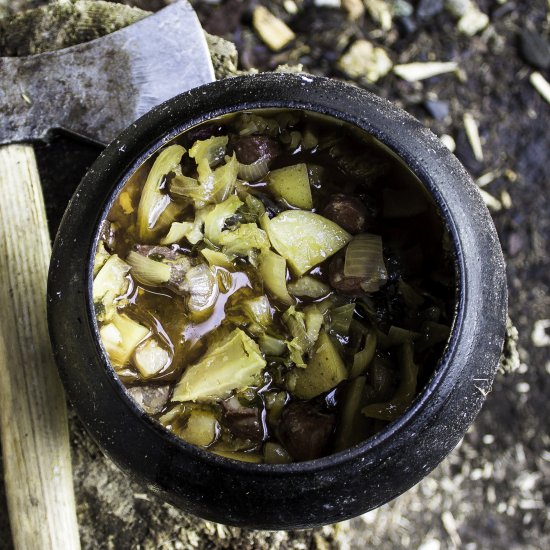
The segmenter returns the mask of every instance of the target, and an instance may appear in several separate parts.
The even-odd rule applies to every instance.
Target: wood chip
[[[502,205],[500,201],[492,195],[483,190],[484,189],[479,189],[484,202],[489,209],[496,212],[502,210]]]
[[[416,62],[414,63],[396,65],[393,70],[396,75],[405,80],[411,82],[419,81],[439,75],[452,72],[456,72],[458,69],[458,64],[454,62]]]
[[[532,85],[543,98],[550,104],[550,83],[543,77],[541,73],[537,72],[533,72],[530,76],[529,80]]]
[[[505,209],[510,209],[513,205],[511,196],[510,195],[507,190],[503,190],[501,193],[500,198],[501,203]]]
[[[363,78],[373,83],[377,81],[391,70],[393,63],[383,48],[376,47],[371,43],[365,40],[357,40],[350,48],[340,59],[337,66],[351,78]]]
[[[377,22],[384,31],[389,31],[392,27],[392,22],[393,18],[389,3],[384,0],[364,0],[365,5],[368,12],[372,19]]]
[[[488,185],[494,181],[499,177],[499,173],[494,171],[490,171],[482,175],[478,178],[477,177],[476,184],[480,187],[484,187]]]
[[[262,6],[258,6],[254,9],[252,25],[264,43],[273,51],[278,51],[282,49],[295,39],[295,34],[285,23],[274,15],[266,8]]]
[[[463,118],[463,122],[467,137],[473,152],[475,158],[478,162],[482,162],[484,159],[482,147],[478,129],[477,123],[473,116],[469,113],[465,113]]]

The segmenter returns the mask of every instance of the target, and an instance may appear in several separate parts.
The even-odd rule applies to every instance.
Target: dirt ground
[[[519,34],[527,30],[537,32],[548,45],[550,28],[550,4],[545,0],[477,0],[477,6],[490,17],[488,26],[471,37],[459,31],[457,19],[445,6],[461,2],[438,0],[364,2],[369,5],[395,6],[393,19],[386,31],[369,10],[350,20],[350,7],[365,7],[361,0],[304,0],[284,1],[192,0],[206,31],[232,40],[237,45],[241,69],[271,70],[281,63],[302,64],[305,71],[350,80],[396,102],[431,128],[436,134],[450,136],[456,144],[456,154],[487,193],[508,266],[510,314],[519,331],[521,367],[513,374],[499,375],[481,413],[459,447],[432,474],[406,494],[383,507],[338,527],[338,537],[327,547],[436,550],[451,549],[550,549],[550,347],[535,330],[538,321],[550,318],[550,174],[548,168],[550,107],[528,81],[537,63],[519,48]],[[121,473],[100,457],[100,451],[91,443],[77,420],[71,419],[75,453],[75,481],[84,548],[210,548],[224,540],[227,548],[255,548],[261,545],[244,530],[213,530],[198,541],[185,538],[189,518],[143,493],[139,487],[123,480]],[[67,201],[82,173],[97,155],[97,150],[61,138],[38,150],[53,235]],[[339,59],[362,38],[382,47],[394,64],[418,61],[455,61],[461,70],[411,84],[391,72],[374,83],[340,70]],[[268,8],[292,28],[297,38],[280,52],[271,52],[251,25],[253,9],[260,4]],[[314,531],[279,539],[277,534],[265,534],[263,548],[322,548]],[[479,129],[484,160],[475,157],[464,126],[464,113],[471,113]],[[10,549],[3,489],[0,484],[0,549]],[[0,0],[0,15],[46,2]],[[169,2],[161,0],[136,0],[123,3],[156,10]],[[122,508],[114,510],[109,505],[109,492],[123,488]],[[150,526],[163,519],[166,531],[157,533]],[[549,66],[539,70],[550,81]]]

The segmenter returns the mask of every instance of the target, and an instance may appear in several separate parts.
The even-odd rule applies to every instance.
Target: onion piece
[[[287,272],[286,259],[266,248],[262,252],[260,256],[259,271],[264,284],[270,294],[283,303],[287,305],[293,304],[294,300],[288,292],[286,280]]]
[[[189,296],[187,301],[187,305],[190,316],[194,321],[203,321],[211,315],[215,304],[219,294],[219,290],[216,279],[211,269],[206,264],[200,264],[186,271],[185,278],[186,287],[189,291]]]
[[[263,155],[251,164],[245,164],[238,162],[238,177],[246,181],[250,182],[254,182],[259,180],[264,177],[268,173],[269,169],[269,155]]]
[[[160,152],[153,165],[149,173],[143,188],[140,201],[138,207],[137,219],[140,238],[144,239],[150,238],[152,233],[155,229],[159,217],[170,203],[170,197],[166,194],[162,193],[161,188],[165,176],[174,171],[180,164],[182,158],[186,151],[185,148],[179,145],[172,145]]]
[[[264,333],[260,335],[258,339],[258,343],[263,353],[268,356],[276,356],[274,357],[282,356],[286,353],[287,347],[285,341],[281,339],[274,337]]]
[[[344,272],[345,277],[352,277],[365,279],[360,287],[366,292],[375,292],[386,282],[388,277],[386,268],[384,263],[382,241],[381,236],[364,233],[355,236],[349,243],[345,253]]]
[[[171,276],[171,267],[164,263],[152,259],[134,251],[130,251],[126,261],[131,267],[131,274],[140,282],[149,285],[161,285],[169,281]]]

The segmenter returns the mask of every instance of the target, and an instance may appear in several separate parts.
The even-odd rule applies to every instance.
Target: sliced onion
[[[239,162],[238,177],[246,181],[251,182],[257,181],[262,178],[268,173],[269,169],[269,155],[263,155],[251,164],[244,164]]]
[[[131,250],[126,260],[131,267],[131,274],[140,282],[151,285],[160,285],[169,281],[171,274],[171,269],[169,265],[151,259]]]
[[[350,303],[333,309],[330,311],[331,321],[330,329],[335,332],[343,336],[347,336],[353,316],[355,308],[355,303]]]
[[[354,277],[364,279],[361,288],[366,292],[375,292],[388,280],[387,271],[384,263],[382,241],[381,236],[364,233],[355,236],[350,242],[346,250],[344,268],[344,273],[345,277]]]

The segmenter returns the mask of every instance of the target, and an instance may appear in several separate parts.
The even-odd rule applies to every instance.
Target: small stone
[[[449,116],[449,105],[446,101],[438,100],[427,100],[422,104],[426,110],[434,119],[439,120],[443,120]]]
[[[541,70],[545,70],[550,67],[550,44],[540,35],[533,31],[527,30],[523,30],[519,36],[520,53],[523,59],[534,68]]]
[[[349,19],[353,21],[358,19],[364,15],[365,8],[362,0],[342,0],[342,5],[348,14]]]
[[[533,328],[531,336],[532,342],[536,347],[545,347],[550,346],[550,335],[549,331],[550,327],[550,319],[543,319],[535,322]]]
[[[435,539],[429,539],[424,542],[421,545],[418,549],[419,550],[440,550],[441,546],[441,542]]]
[[[458,17],[462,17],[466,12],[471,5],[471,0],[446,0],[445,7],[453,16]]]
[[[414,8],[408,1],[404,0],[394,0],[393,8],[393,12],[394,16],[399,18],[402,17],[408,17],[412,16],[414,12]]]
[[[513,257],[518,255],[525,247],[525,243],[523,237],[519,233],[515,232],[508,237],[508,254]]]
[[[444,0],[420,0],[420,1],[416,10],[416,14],[417,18],[423,20],[427,20],[432,18],[436,15],[443,11],[444,5]]]
[[[457,26],[459,32],[468,36],[473,36],[487,27],[489,23],[489,17],[478,9],[476,5],[472,4],[471,3],[465,14],[459,19]]]
[[[453,137],[447,134],[442,134],[440,137],[441,142],[453,153],[455,152],[456,148],[456,143]]]
[[[257,6],[254,10],[252,23],[254,28],[264,43],[273,51],[278,51],[282,49],[295,39],[295,34],[283,21],[275,16],[266,8],[262,6]]]
[[[351,78],[358,79],[362,78],[373,83],[386,74],[391,70],[393,63],[383,48],[376,47],[371,43],[365,40],[357,40],[350,48],[340,59],[338,63],[338,67]]]

